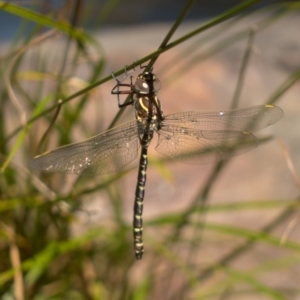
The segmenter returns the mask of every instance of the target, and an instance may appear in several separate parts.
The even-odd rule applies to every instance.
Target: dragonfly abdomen
[[[148,162],[147,147],[143,147],[141,153],[139,168],[138,175],[136,190],[135,194],[134,211],[133,227],[134,243],[135,255],[137,259],[141,259],[144,251],[143,238],[143,222],[142,218],[143,208],[143,203],[145,192],[146,176]]]

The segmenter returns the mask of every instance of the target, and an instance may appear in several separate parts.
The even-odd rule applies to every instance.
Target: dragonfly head
[[[160,90],[161,86],[160,80],[156,77],[156,75],[151,72],[145,72],[139,75],[138,75],[137,79],[134,85],[134,88],[137,93],[142,94],[150,94],[158,92]]]

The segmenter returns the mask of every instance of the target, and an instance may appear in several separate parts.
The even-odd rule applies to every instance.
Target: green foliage
[[[75,10],[71,23],[55,12],[45,15],[27,7],[0,1],[0,9],[35,24],[25,40],[17,35],[5,54],[1,53],[0,71],[3,79],[0,83],[0,160],[1,164],[0,183],[0,299],[133,299],[224,299],[233,295],[239,299],[253,296],[253,299],[291,299],[289,295],[299,295],[300,291],[289,287],[266,284],[261,278],[273,272],[279,272],[299,263],[300,244],[296,241],[281,242],[273,230],[291,218],[293,212],[298,210],[298,199],[266,200],[208,206],[207,201],[217,179],[227,167],[226,163],[217,164],[205,184],[189,203],[184,210],[153,217],[145,221],[145,231],[146,252],[143,261],[135,261],[132,244],[132,228],[124,216],[125,196],[123,192],[123,180],[134,168],[123,170],[103,178],[73,178],[59,174],[37,176],[27,168],[29,159],[50,145],[64,145],[75,141],[74,133],[79,132],[87,138],[95,133],[83,115],[93,97],[93,89],[112,79],[110,75],[104,76],[105,57],[101,44],[75,22],[80,12]],[[214,41],[215,36],[221,36],[230,27],[238,27],[240,21],[249,13],[247,9],[259,1],[243,2],[186,34],[169,43],[172,33],[179,26],[193,0],[189,2],[161,45],[152,45],[159,49],[134,62],[128,62],[127,71],[150,60],[154,63],[159,55],[220,24],[215,31],[187,46],[164,70],[169,84],[181,75],[171,69],[182,60],[181,74],[238,41],[247,38],[250,30],[239,30],[223,40]],[[225,216],[238,212],[245,214],[250,211],[265,212],[277,210],[279,214],[260,230],[213,222],[205,219],[221,213]],[[299,3],[287,3],[263,9],[264,17],[257,25],[257,32],[277,22],[283,16],[300,11]],[[272,257],[256,266],[238,267],[240,255],[252,254],[253,248],[263,246],[270,250],[280,248],[285,252],[280,258]],[[296,68],[284,82],[280,83],[266,103],[274,103],[300,79],[300,68]],[[197,254],[203,245],[217,248],[232,242],[232,247],[215,260],[202,261]],[[150,162],[165,180],[172,181],[173,177],[168,168],[167,161],[151,158]],[[95,222],[93,212],[87,211],[84,204],[94,198],[103,198],[100,216]],[[45,52],[43,46],[48,47],[57,36],[62,34],[67,43],[62,51]],[[101,24],[110,16],[119,1],[108,1],[102,13]],[[249,63],[245,54],[234,102],[238,102],[239,90],[243,84],[244,73]],[[210,48],[199,55],[195,52],[198,45],[210,42]],[[86,64],[86,78],[81,78],[79,66],[83,60]],[[41,135],[51,128],[40,146]],[[117,77],[125,72],[123,68],[114,73]],[[120,111],[111,124],[115,124],[121,115]],[[31,63],[28,69],[28,59]]]

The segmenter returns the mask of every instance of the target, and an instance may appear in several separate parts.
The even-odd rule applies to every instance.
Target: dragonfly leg
[[[119,108],[126,107],[124,106],[132,105],[134,102],[133,97],[132,99],[133,91],[134,91],[133,88],[134,86],[132,82],[132,75],[131,78],[131,83],[129,84],[121,83],[128,74],[129,73],[124,73],[127,74],[125,77],[120,80],[115,77],[113,73],[112,72],[112,76],[117,82],[117,83],[113,88],[111,91],[111,94],[116,94],[117,96],[118,104]],[[130,100],[126,102],[122,103],[120,101],[120,96],[121,94],[130,95]],[[120,87],[129,87],[130,89],[128,90],[120,91]],[[126,70],[125,68],[125,72],[127,72]]]

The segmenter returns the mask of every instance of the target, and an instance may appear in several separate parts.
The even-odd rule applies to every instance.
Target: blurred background
[[[299,149],[300,41],[300,1],[180,1],[92,1],[65,1],[11,2],[0,3],[0,60],[2,80],[0,84],[0,147],[1,151],[0,204],[1,222],[0,291],[2,299],[263,299],[300,299],[299,280],[299,213],[298,202],[300,185],[298,177],[300,165]],[[120,116],[116,97],[110,93],[116,83],[110,73],[123,74],[125,66],[149,56],[158,48],[188,3],[192,6],[170,40],[170,43],[190,33],[192,37],[161,54],[154,65],[154,72],[162,82],[162,89],[159,94],[165,116],[175,112],[231,109],[234,100],[239,108],[272,103],[284,109],[284,119],[254,135],[263,140],[257,149],[224,162],[192,166],[168,161],[156,152],[157,136],[153,139],[149,152],[149,161],[144,210],[144,235],[145,252],[142,262],[134,259],[132,231],[132,210],[136,183],[138,159],[120,172],[104,176],[84,177],[60,174],[39,174],[28,169],[28,163],[33,156],[56,147],[83,140],[106,130],[112,124],[117,125],[134,119],[133,107],[128,107]],[[54,119],[58,98],[64,101],[58,116]],[[137,66],[131,75],[135,78],[141,71]],[[51,128],[41,145],[41,139],[49,127]],[[192,34],[197,28],[200,34]]]
[[[140,2],[135,0],[121,1],[123,0],[105,1],[84,0],[86,1],[79,1],[78,6],[79,12],[76,16],[78,25],[82,27],[86,30],[94,30],[98,28],[136,26],[143,24],[174,22],[182,10],[185,2],[175,2],[170,0],[160,1],[147,1]],[[221,1],[215,0],[210,1],[195,1],[193,7],[185,17],[185,22],[190,21],[210,18],[218,15],[241,3],[240,1],[234,0]],[[67,13],[69,18],[76,7],[74,1],[69,1],[53,0],[51,1],[4,1],[7,3],[18,3],[23,6],[44,14],[61,13],[64,18]],[[13,14],[8,14],[0,10],[0,36],[1,40],[10,40],[16,33],[22,23],[22,19]],[[288,3],[297,1],[264,0],[266,1],[259,1],[249,8],[248,11],[254,11],[268,6],[286,2]],[[32,28],[36,25],[33,21],[26,25]],[[67,8],[62,11],[62,6]]]

